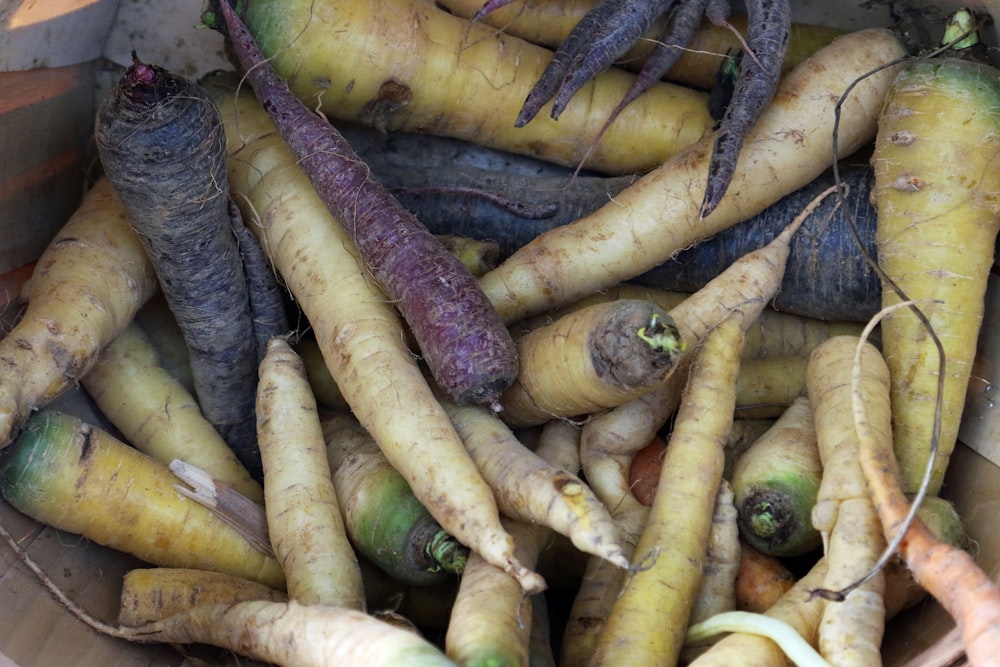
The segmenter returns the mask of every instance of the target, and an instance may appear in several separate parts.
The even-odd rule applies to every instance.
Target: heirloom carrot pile
[[[912,34],[883,27],[829,33],[805,55],[785,55],[798,7],[786,0],[747,0],[747,17],[731,16],[727,0],[377,0],[210,0],[199,19],[225,44],[233,66],[191,82],[133,57],[95,121],[102,171],[40,259],[20,295],[9,294],[0,349],[0,495],[43,535],[69,533],[126,558],[118,613],[92,614],[23,546],[37,533],[0,529],[11,550],[68,611],[100,633],[132,642],[168,643],[194,663],[213,650],[281,666],[639,667],[896,665],[900,632],[944,613],[892,616],[918,603],[943,606],[972,667],[1000,667],[1000,599],[980,518],[967,535],[961,522],[981,490],[943,479],[970,377],[993,375],[976,348],[997,231],[1000,84],[995,69],[947,54],[908,56]],[[665,83],[692,35],[720,31],[728,39],[699,89]],[[531,29],[530,18],[562,7],[574,17]]]

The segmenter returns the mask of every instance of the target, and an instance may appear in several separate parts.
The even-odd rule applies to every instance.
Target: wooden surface
[[[78,206],[83,189],[83,178],[94,115],[94,76],[96,64],[86,63],[57,68],[17,72],[0,72],[0,239],[0,273],[5,273],[37,258],[55,232]]]

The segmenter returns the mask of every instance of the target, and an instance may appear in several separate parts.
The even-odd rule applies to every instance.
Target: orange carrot
[[[979,566],[968,552],[936,538],[921,520],[915,519],[906,529],[898,545],[898,551],[909,567],[915,580],[922,586],[951,614],[959,628],[969,662],[973,667],[1000,664],[1000,589]],[[900,486],[899,465],[896,459],[888,426],[890,415],[886,410],[874,411],[861,398],[858,389],[862,370],[858,361],[863,347],[859,346],[852,375],[853,393],[853,410],[860,451],[860,464],[890,547],[907,520],[911,506]],[[889,395],[889,370],[880,354],[877,358],[884,381],[879,389]],[[888,404],[888,397],[878,405]]]

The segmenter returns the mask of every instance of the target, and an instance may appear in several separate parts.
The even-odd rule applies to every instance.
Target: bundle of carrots
[[[552,49],[485,25],[511,9],[507,2],[420,4],[399,0],[364,3],[259,0],[239,9],[214,1],[202,20],[226,35],[240,70],[190,83],[135,56],[95,126],[105,173],[42,256],[22,293],[27,307],[0,344],[0,490],[10,504],[36,520],[135,555],[152,566],[127,576],[118,624],[80,617],[102,632],[131,641],[213,645],[281,665],[587,665],[761,664],[879,664],[886,620],[929,593],[955,618],[971,665],[994,665],[1000,655],[1000,591],[963,548],[961,520],[937,494],[955,442],[998,231],[1000,76],[959,49],[914,61],[888,28],[820,36],[807,58],[785,1],[749,1],[745,39],[724,2],[590,2]],[[538,236],[477,276],[377,179],[330,119],[458,137],[574,168],[638,175],[603,206]],[[843,156],[871,147],[878,270],[884,310],[868,327],[793,317],[768,308],[781,289],[797,238],[844,191],[832,186],[786,217],[774,232],[690,294],[634,286],[627,281],[799,192]],[[666,81],[703,18],[739,50],[738,71],[711,93]],[[192,379],[190,388],[166,369],[164,335],[146,337],[139,324],[159,289]],[[764,419],[741,419],[741,389],[769,383],[760,372],[779,363],[787,383]],[[339,34],[391,37],[379,62],[355,71]],[[108,422],[91,423],[49,405],[79,380]],[[613,64],[659,25],[663,38],[635,75]],[[731,83],[716,130],[709,105]],[[554,4],[528,1],[516,22]]]

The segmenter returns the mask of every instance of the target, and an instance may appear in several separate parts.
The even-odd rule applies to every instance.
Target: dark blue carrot
[[[667,31],[657,43],[639,71],[631,87],[606,120],[594,139],[588,152],[580,161],[581,166],[585,164],[590,155],[610,126],[626,107],[652,85],[663,77],[683,54],[683,47],[689,44],[703,17],[707,0],[684,0],[674,8]]]
[[[558,118],[574,94],[589,80],[599,72],[608,68],[621,56],[650,28],[657,16],[663,13],[673,4],[674,0],[603,0],[585,14],[556,51],[523,105],[515,123],[518,128],[527,124],[549,100],[553,100],[551,118]]]
[[[781,288],[773,303],[777,310],[820,319],[864,322],[881,308],[881,284],[876,272],[866,263],[858,239],[869,256],[875,257],[875,231],[877,216],[870,199],[874,173],[866,166],[840,170],[841,183],[846,188],[842,202],[836,197],[827,197],[805,221],[793,239]],[[766,244],[814,197],[834,183],[833,175],[828,173],[769,207],[756,216],[680,253],[665,263],[633,279],[634,283],[685,292],[696,291],[742,255]],[[859,236],[857,240],[851,231],[848,215],[854,218]]]
[[[268,341],[275,337],[282,337],[289,334],[290,328],[286,306],[286,290],[279,284],[276,275],[258,239],[247,226],[236,204],[230,200],[228,207],[234,235],[236,237],[246,277],[254,338],[258,363],[263,360],[267,350]]]
[[[585,14],[557,49],[527,97],[515,121],[515,127],[522,127],[532,120],[546,103],[555,95],[561,83],[570,71],[579,53],[587,47],[587,42],[602,24],[607,24],[612,18],[616,3],[605,0]]]
[[[224,20],[225,30],[250,84],[327,207],[357,242],[358,249],[373,275],[409,325],[423,357],[437,384],[456,402],[493,404],[515,378],[518,368],[515,346],[507,329],[469,271],[407,210],[374,177],[369,168],[329,122],[299,101],[261,53],[252,35],[226,1],[214,3]]]
[[[135,59],[97,114],[95,137],[104,170],[120,195],[134,227],[152,261],[167,302],[182,331],[189,350],[196,393],[200,407],[247,468],[259,480],[262,474],[257,446],[254,407],[257,378],[257,364],[246,280],[228,212],[229,193],[225,166],[226,146],[218,111],[202,88],[161,68],[141,63]]]
[[[554,95],[551,116],[557,119],[566,107],[571,97],[589,80],[599,72],[608,68],[631,48],[640,37],[648,31],[657,17],[665,12],[674,4],[674,0],[617,0],[613,19],[598,24],[598,29],[591,37],[585,49],[575,56],[573,66],[563,79]]]
[[[733,94],[717,133],[709,168],[708,179],[699,217],[704,218],[714,210],[728,189],[745,136],[771,101],[776,91],[788,43],[791,25],[791,12],[789,0],[751,0],[747,2],[748,18],[747,43],[750,51],[743,55]]]

